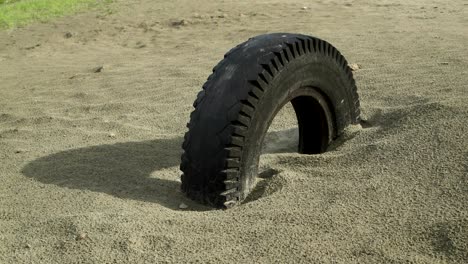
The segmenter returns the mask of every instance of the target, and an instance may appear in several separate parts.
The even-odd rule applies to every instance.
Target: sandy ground
[[[114,12],[93,11],[41,24],[0,32],[0,263],[162,263],[166,262],[309,263],[468,263],[468,28],[468,1],[401,1],[339,0],[305,1],[269,0],[260,1],[118,0],[110,7]],[[230,48],[254,35],[269,32],[295,32],[313,35],[330,41],[351,61],[363,67],[355,73],[362,105],[363,128],[353,127],[324,154],[307,156],[294,153],[295,120],[289,108],[283,111],[271,129],[261,167],[274,177],[261,180],[247,203],[230,210],[211,210],[188,200],[179,191],[179,166],[182,138],[195,97],[213,67]],[[187,204],[189,209],[178,209],[181,203]]]

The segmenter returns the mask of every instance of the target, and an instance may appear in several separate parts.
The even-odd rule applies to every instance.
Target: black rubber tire
[[[296,113],[299,129],[299,152],[308,154],[323,153],[331,141],[340,135],[345,127],[359,122],[359,100],[354,79],[347,62],[337,49],[327,42],[314,37],[296,34],[276,33],[254,37],[232,49],[214,69],[194,103],[195,110],[190,114],[189,131],[185,134],[183,146],[184,153],[181,158],[182,183],[181,188],[191,199],[217,207],[230,207],[239,203],[248,195],[255,182],[258,172],[259,157],[264,137],[275,115],[286,103],[291,102]]]

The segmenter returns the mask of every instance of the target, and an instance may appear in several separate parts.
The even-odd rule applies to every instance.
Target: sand
[[[268,0],[261,1],[155,0],[128,1],[116,0],[109,11],[91,11],[0,33],[0,263],[222,263],[468,263],[468,6],[466,1],[410,1],[332,0],[310,1]],[[326,153],[319,155],[301,155],[294,153],[296,125],[292,111],[284,110],[270,130],[261,162],[263,173],[258,185],[246,203],[229,210],[213,210],[188,200],[179,190],[179,167],[182,139],[195,97],[213,67],[229,49],[252,36],[269,32],[294,32],[312,35],[328,40],[340,50],[350,62],[360,66],[355,72],[365,123],[351,128]],[[182,202],[189,208],[179,209]]]

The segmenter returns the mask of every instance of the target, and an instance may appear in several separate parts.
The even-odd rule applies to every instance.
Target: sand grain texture
[[[465,1],[389,1],[351,0],[347,2],[327,0],[309,2],[278,0],[252,1],[184,1],[118,1],[111,5],[111,13],[91,12],[0,33],[0,263],[187,263],[191,262],[284,263],[468,263],[468,49],[468,7]],[[252,36],[269,32],[295,32],[313,35],[329,41],[345,55],[349,62],[361,66],[354,73],[358,86],[365,124],[350,128],[325,154],[308,156],[294,153],[295,125],[291,112],[286,109],[271,128],[262,161],[263,174],[255,191],[246,203],[231,210],[212,210],[188,200],[179,191],[179,168],[182,139],[194,99],[212,68],[229,49]]]

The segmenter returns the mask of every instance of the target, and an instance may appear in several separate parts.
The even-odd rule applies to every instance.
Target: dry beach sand
[[[188,262],[285,263],[468,263],[468,1],[409,1],[333,0],[311,1],[266,0],[262,1],[154,0],[129,1],[117,0],[110,7],[111,12],[93,11],[17,29],[0,31],[0,263],[143,263]],[[349,61],[361,65],[355,74],[361,99],[363,126],[350,127],[342,138],[321,155],[301,155],[294,153],[296,134],[294,117],[287,107],[276,120],[268,135],[261,166],[266,171],[246,203],[230,210],[213,210],[188,200],[179,191],[179,165],[182,139],[195,97],[212,68],[229,49],[252,36],[269,32],[295,32],[317,36],[334,44]],[[189,208],[179,209],[182,202]]]

